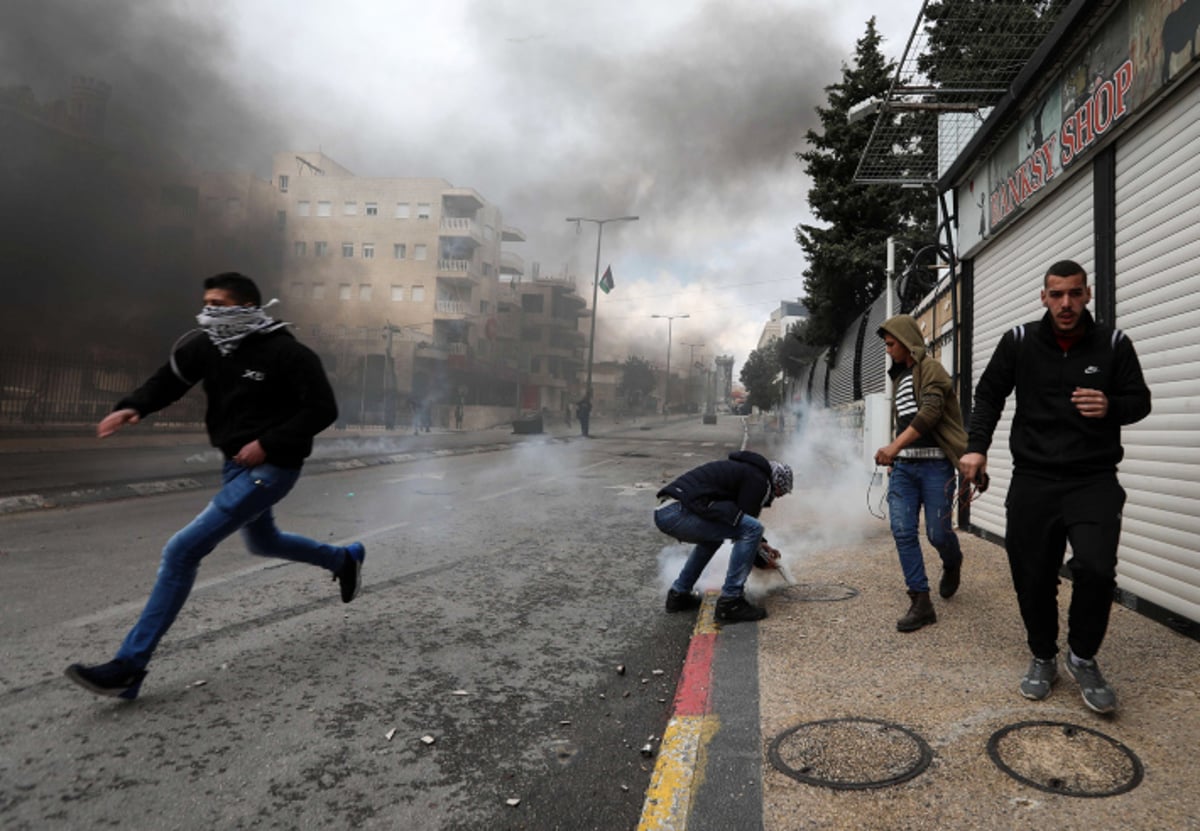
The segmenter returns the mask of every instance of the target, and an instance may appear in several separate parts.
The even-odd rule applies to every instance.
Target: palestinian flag
[[[614,281],[611,270],[611,266],[605,268],[606,269],[599,282],[599,288],[606,294],[610,293],[614,286]]]

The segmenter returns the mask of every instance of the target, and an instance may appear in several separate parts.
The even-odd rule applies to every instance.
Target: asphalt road
[[[648,518],[663,476],[735,448],[741,436],[733,421],[721,428],[514,444],[493,452],[441,455],[350,470],[307,474],[276,512],[283,529],[337,542],[362,539],[368,550],[363,593],[344,606],[327,574],[308,567],[256,559],[232,539],[207,558],[191,599],[161,647],[137,702],[115,703],[72,686],[60,674],[67,663],[106,661],[133,621],[149,591],[162,543],[202,507],[210,492],[199,490],[0,516],[0,634],[0,825],[7,829],[125,827],[184,828],[618,829],[636,827],[654,759],[641,751],[662,737],[693,620],[661,613],[660,537]],[[156,469],[143,458],[137,474]]]

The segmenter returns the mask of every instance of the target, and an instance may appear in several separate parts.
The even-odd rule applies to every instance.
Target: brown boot
[[[911,601],[911,606],[904,616],[897,621],[896,626],[897,630],[903,632],[915,631],[927,625],[936,623],[937,616],[930,600],[929,591],[924,592],[908,591]]]

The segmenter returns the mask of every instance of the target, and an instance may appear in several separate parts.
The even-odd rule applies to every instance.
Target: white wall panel
[[[1200,91],[1195,90],[1163,105],[1117,146],[1116,322],[1132,339],[1153,397],[1153,411],[1145,420],[1122,430],[1126,455],[1120,476],[1128,494],[1117,575],[1121,588],[1192,620],[1200,620],[1200,463],[1200,348],[1196,345],[1200,316],[1200,169]]]

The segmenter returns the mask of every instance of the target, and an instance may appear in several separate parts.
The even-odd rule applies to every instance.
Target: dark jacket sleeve
[[[173,348],[170,360],[156,371],[138,388],[117,402],[115,409],[134,409],[142,417],[163,409],[184,396],[203,377],[202,350],[208,345],[202,336],[192,335],[183,337]]]
[[[1124,425],[1135,423],[1146,417],[1151,412],[1151,393],[1144,380],[1142,371],[1135,349],[1127,337],[1121,336],[1116,345],[1114,359],[1114,386],[1107,395],[1109,406],[1108,417],[1116,419],[1119,424]]]
[[[312,438],[334,422],[337,416],[336,399],[319,358],[310,348],[291,340],[286,359],[286,368],[289,384],[296,397],[296,407],[289,417],[269,429],[258,439],[269,458],[275,455],[292,455],[311,446]],[[302,451],[301,458],[308,453]]]
[[[1014,388],[1017,353],[1017,342],[1013,331],[1009,330],[1001,338],[985,370],[976,387],[968,434],[967,452],[986,454],[992,442],[995,428],[1003,411],[1006,399]]]

